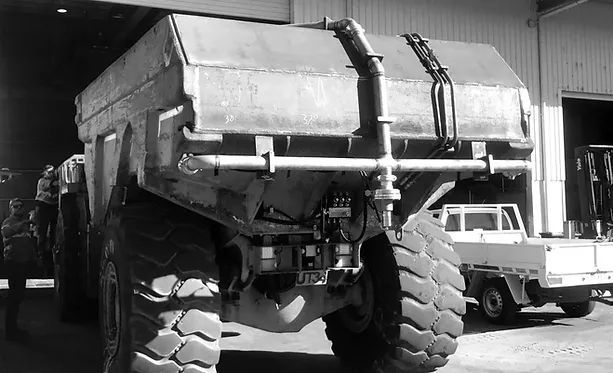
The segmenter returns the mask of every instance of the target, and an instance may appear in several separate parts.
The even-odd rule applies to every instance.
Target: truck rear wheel
[[[518,308],[508,287],[505,278],[501,277],[496,277],[486,281],[483,288],[479,302],[479,306],[482,314],[489,321],[495,324],[507,324],[512,323],[515,318]]]
[[[219,340],[221,333],[221,324],[217,311],[219,307],[219,293],[216,280],[217,269],[214,260],[214,249],[209,230],[190,221],[179,220],[184,214],[166,214],[159,206],[147,204],[126,207],[109,219],[102,252],[99,292],[100,313],[103,344],[104,372],[214,372],[220,355]]]
[[[585,302],[565,303],[561,303],[560,306],[563,311],[570,317],[583,317],[588,315],[592,313],[595,307],[595,301],[583,301]]]
[[[374,368],[380,372],[428,372],[444,366],[457,347],[456,338],[462,334],[463,328],[462,316],[467,309],[462,295],[464,280],[458,269],[460,259],[452,250],[450,237],[444,232],[437,220],[427,213],[419,213],[405,227],[400,240],[381,235],[370,240],[363,245],[362,254],[366,273],[361,277],[363,305],[346,307],[324,317],[327,326],[326,333],[332,344],[332,350],[346,365],[358,368]]]

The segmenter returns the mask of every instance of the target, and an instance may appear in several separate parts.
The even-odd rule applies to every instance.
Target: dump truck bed
[[[373,131],[372,116],[364,114],[370,92],[367,88],[358,94],[357,84],[363,84],[341,44],[331,31],[180,15],[172,15],[163,19],[137,43],[84,90],[76,99],[79,138],[85,143],[85,167],[89,190],[100,190],[89,197],[94,222],[103,221],[114,185],[126,184],[126,178],[137,177],[139,186],[247,234],[279,231],[279,225],[253,221],[262,206],[281,210],[298,220],[311,215],[329,186],[362,194],[363,183],[358,174],[342,178],[331,172],[294,171],[274,174],[274,182],[263,180],[261,173],[226,170],[187,176],[176,168],[183,155],[261,155],[272,150],[276,156],[309,157],[374,158],[381,156],[378,140]],[[449,65],[449,73],[454,81],[458,137],[463,142],[487,142],[487,153],[498,159],[525,159],[533,148],[526,134],[529,103],[526,89],[493,47],[480,44],[429,41],[441,61]],[[390,116],[391,154],[395,159],[426,159],[440,139],[435,125],[432,97],[433,82],[403,38],[367,35],[375,52],[382,55],[387,84],[386,101]],[[437,184],[436,175],[421,178],[400,191],[403,197],[400,221],[416,210]],[[471,146],[467,145],[446,153],[444,157],[471,158]],[[356,218],[362,206],[353,206]],[[297,227],[284,227],[284,231],[294,231]],[[407,172],[395,174],[401,180]]]

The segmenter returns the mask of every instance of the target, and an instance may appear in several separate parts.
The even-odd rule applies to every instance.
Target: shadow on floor
[[[563,311],[555,312],[548,312],[533,308],[525,309],[517,313],[515,320],[511,323],[507,325],[499,325],[493,324],[486,320],[480,312],[476,303],[467,302],[467,314],[463,317],[464,325],[464,335],[482,333],[495,331],[506,330],[552,326],[572,326],[563,320],[569,318]]]
[[[246,372],[253,373],[287,372],[296,373],[348,373],[349,371],[342,368],[337,358],[332,355],[314,354],[286,352],[246,351],[226,350],[222,352],[220,364],[218,366],[218,373],[242,373]]]

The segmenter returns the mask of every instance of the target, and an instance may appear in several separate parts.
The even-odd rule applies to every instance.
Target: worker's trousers
[[[57,220],[58,208],[58,204],[49,204],[41,201],[37,201],[36,208],[37,226],[38,244],[38,248],[41,252],[51,250],[55,239],[55,231]]]

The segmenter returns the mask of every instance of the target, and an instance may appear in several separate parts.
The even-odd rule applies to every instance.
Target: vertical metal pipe
[[[393,160],[392,153],[390,127],[391,119],[389,118],[385,72],[382,62],[382,56],[376,54],[366,38],[362,27],[352,19],[329,22],[328,27],[333,30],[345,33],[352,41],[362,61],[357,61],[353,63],[359,66],[359,62],[365,62],[368,72],[367,78],[372,82],[372,97],[374,109],[374,114],[371,120],[375,123],[379,148],[379,157],[384,160]],[[400,191],[394,188],[393,183],[396,179],[390,166],[386,166],[380,173],[378,179],[381,188],[375,192],[375,199],[380,200],[382,213],[382,224],[384,228],[391,228],[392,224],[393,201],[400,198]]]

